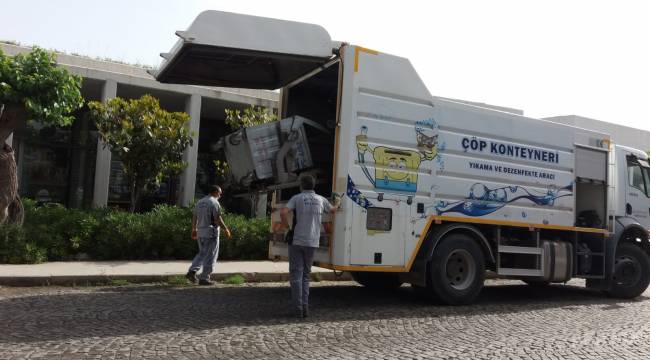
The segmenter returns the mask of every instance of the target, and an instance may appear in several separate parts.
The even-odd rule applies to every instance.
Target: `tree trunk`
[[[133,182],[131,186],[131,196],[130,207],[129,212],[133,213],[140,209],[140,201],[142,196],[143,190],[143,189],[137,182]]]
[[[24,212],[24,208],[20,196],[17,194],[14,200],[10,206],[9,205],[7,222],[13,224],[21,226],[23,225],[25,213]]]
[[[136,193],[136,186],[134,181],[131,185],[130,198],[130,204],[129,211],[132,213],[136,212],[135,211],[137,194]]]
[[[27,118],[27,112],[23,105],[10,105],[0,104],[0,224],[7,222],[22,225],[24,215],[22,203],[18,194],[17,169],[13,149],[5,142],[8,138],[10,134],[14,132],[18,125],[25,122]]]
[[[5,143],[0,152],[0,224],[4,223],[9,220],[13,220],[14,216],[10,216],[10,208],[16,200],[19,204],[18,208],[23,208],[18,197],[18,191],[17,172],[13,149],[9,145]],[[12,211],[14,213],[17,209],[15,206]],[[20,217],[21,222],[22,224],[22,217]]]

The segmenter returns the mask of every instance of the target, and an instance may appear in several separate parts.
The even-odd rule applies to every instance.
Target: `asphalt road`
[[[199,287],[170,287],[151,285],[73,288],[50,287],[32,288],[0,288],[0,359],[65,359],[88,358],[115,359],[167,358],[182,359],[426,359],[650,359],[650,292],[633,301],[614,300],[585,289],[580,282],[541,288],[531,288],[517,281],[489,281],[475,305],[451,307],[424,301],[418,297],[406,286],[393,293],[373,293],[350,282],[323,282],[314,284],[311,297],[312,313],[306,321],[290,317],[288,309],[289,290],[286,284],[272,283]]]

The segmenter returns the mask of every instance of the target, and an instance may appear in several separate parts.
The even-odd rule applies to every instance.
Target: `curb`
[[[26,287],[43,286],[78,286],[101,285],[109,285],[111,281],[120,280],[128,281],[130,283],[165,283],[170,278],[179,276],[182,277],[186,274],[172,274],[170,275],[99,275],[45,276],[15,277],[6,277],[0,276],[0,286]],[[289,273],[212,273],[211,280],[218,281],[222,281],[227,278],[236,275],[240,275],[244,278],[246,282],[256,283],[263,282],[287,282],[289,279]],[[346,272],[338,275],[333,272],[312,272],[311,277],[312,281],[348,281],[352,280],[350,274]]]

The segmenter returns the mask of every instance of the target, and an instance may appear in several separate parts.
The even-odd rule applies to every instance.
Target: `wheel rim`
[[[630,287],[635,285],[640,280],[641,276],[641,266],[637,259],[627,256],[623,256],[616,258],[615,263],[614,281],[617,285],[625,287]]]
[[[470,253],[463,249],[457,249],[450,253],[446,261],[446,275],[449,285],[456,290],[465,290],[469,288],[474,281],[476,264],[474,259]]]

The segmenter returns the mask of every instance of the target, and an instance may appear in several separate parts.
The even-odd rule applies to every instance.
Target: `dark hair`
[[[217,185],[211,185],[209,191],[210,194],[217,192],[222,193],[222,189]]]
[[[315,180],[313,176],[309,175],[304,175],[300,177],[300,185],[302,190],[314,190],[315,184]]]

